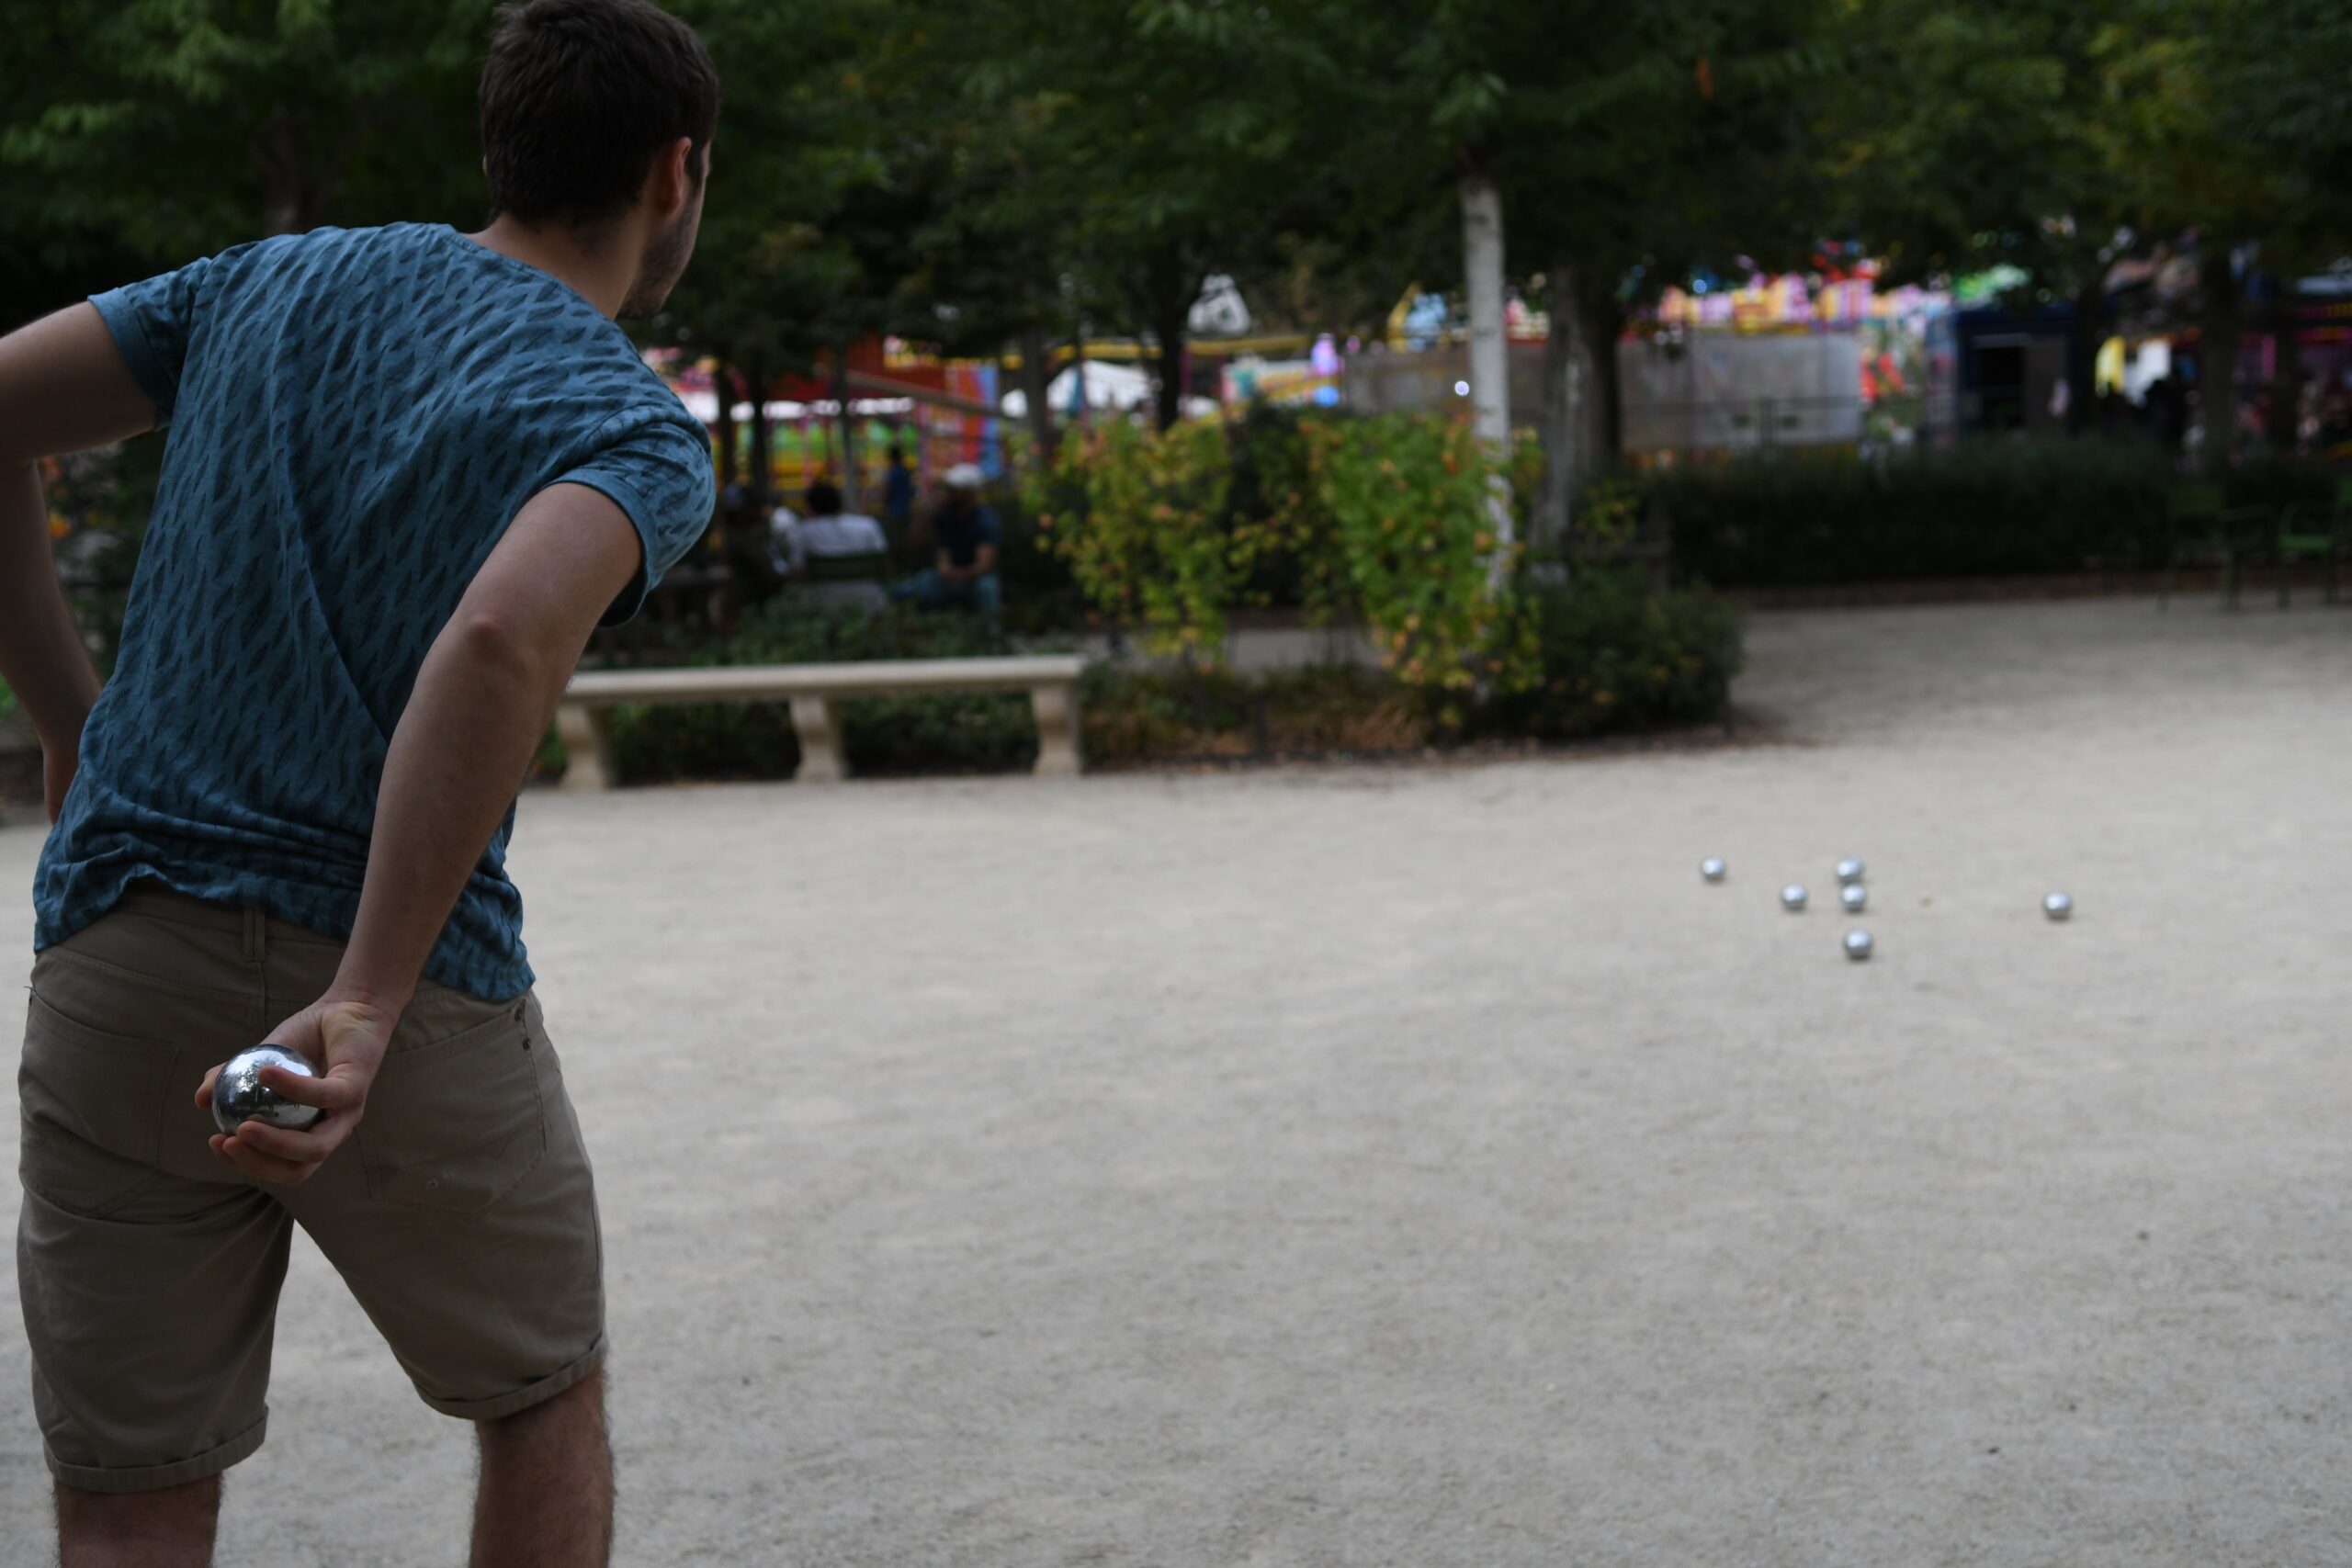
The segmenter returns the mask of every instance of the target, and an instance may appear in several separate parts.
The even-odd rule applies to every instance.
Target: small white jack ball
[[[1727,869],[1724,861],[1719,858],[1710,857],[1702,861],[1701,868],[1702,878],[1710,882],[1719,882],[1724,879]]]
[[[2063,892],[2052,892],[2045,896],[2041,906],[2047,918],[2054,921],[2064,921],[2070,918],[2073,908],[2073,902],[2069,895]]]
[[[1866,907],[1868,897],[1866,888],[1859,884],[1849,884],[1840,888],[1840,902],[1846,911],[1851,913],[1860,913]]]
[[[1783,908],[1792,912],[1801,911],[1804,908],[1808,897],[1806,889],[1801,885],[1792,884],[1784,886],[1779,895]]]
[[[1873,940],[1868,931],[1860,929],[1848,931],[1843,940],[1845,952],[1850,961],[1865,961],[1871,957],[1873,950]]]
[[[1849,857],[1839,861],[1836,868],[1837,876],[1841,885],[1852,885],[1861,881],[1866,871],[1862,859]]]

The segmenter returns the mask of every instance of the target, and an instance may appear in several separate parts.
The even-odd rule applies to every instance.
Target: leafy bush
[[[1255,409],[1235,426],[1191,423],[1154,436],[1122,422],[1065,444],[1051,472],[1032,482],[1032,502],[1098,613],[1142,632],[1150,650],[1204,667],[1221,663],[1227,615],[1237,606],[1286,600],[1305,607],[1312,622],[1345,615],[1367,626],[1388,667],[1410,687],[1447,694],[1517,685],[1532,676],[1532,647],[1491,568],[1498,546],[1488,507],[1497,468],[1464,423],[1418,415],[1306,418]]]
[[[2166,548],[2165,496],[2181,479],[2152,446],[2082,439],[2028,443],[1976,442],[1870,461],[1846,452],[1795,450],[1657,470],[1644,480],[1645,491],[1663,501],[1670,519],[1677,577],[1728,585],[1779,585],[2077,571],[2089,569],[2149,570],[2163,566]],[[2233,504],[2278,504],[2298,498],[2323,504],[2333,480],[2316,465],[2275,463],[2240,467],[2225,481]]]
[[[1162,758],[1384,751],[1422,747],[1444,739],[1559,740],[1683,726],[1718,718],[1741,656],[1739,618],[1731,604],[1708,592],[1679,591],[1657,598],[1645,593],[1638,571],[1619,570],[1580,571],[1567,585],[1523,589],[1516,615],[1539,650],[1540,678],[1521,691],[1498,693],[1457,726],[1444,695],[1417,689],[1386,671],[1348,667],[1310,669],[1247,678],[1226,671],[1137,671],[1107,668],[1091,670],[1083,689],[1082,733],[1089,761],[1113,764]]]
[[[1477,713],[1472,732],[1555,740],[1679,726],[1720,718],[1732,677],[1742,664],[1741,627],[1736,608],[1710,592],[1682,589],[1655,598],[1645,592],[1639,572],[1623,568],[1581,570],[1566,585],[1528,589],[1529,617],[1540,652],[1542,676],[1524,691],[1505,694]]]
[[[1191,422],[1155,435],[1124,420],[1113,420],[1065,438],[1052,468],[1035,485],[1037,518],[1091,603],[1106,616],[1137,629],[1152,652],[1207,664],[1221,660],[1227,611],[1237,603],[1249,573],[1249,549],[1235,536],[1227,501],[1231,481],[1231,451],[1222,425]]]
[[[1082,740],[1089,762],[1113,764],[1177,757],[1214,757],[1390,750],[1421,746],[1429,736],[1426,703],[1382,671],[1341,665],[1245,677],[1223,671],[1169,672],[1102,667],[1090,670],[1082,689]]]
[[[861,773],[1016,771],[1034,763],[1038,742],[1027,696],[1012,694],[874,698],[842,704],[837,714],[851,769]],[[680,778],[784,778],[797,770],[800,751],[786,703],[737,703],[619,707],[612,712],[611,733],[616,771],[625,783],[660,782]],[[854,609],[806,607],[785,597],[748,614],[729,643],[695,661],[702,666],[975,657],[1011,652],[1001,633],[978,617],[897,613],[870,616]]]

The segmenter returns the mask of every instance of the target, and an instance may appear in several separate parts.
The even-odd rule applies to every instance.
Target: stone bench
[[[796,779],[804,783],[834,783],[847,776],[835,705],[856,698],[968,693],[1028,692],[1039,735],[1037,774],[1072,774],[1080,771],[1077,687],[1086,661],[1079,654],[995,658],[588,671],[575,673],[559,706],[556,722],[569,755],[564,789],[605,789],[616,781],[609,743],[608,711],[615,705],[787,701],[802,755]]]

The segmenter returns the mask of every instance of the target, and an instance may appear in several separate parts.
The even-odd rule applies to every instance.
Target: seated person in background
[[[842,496],[835,485],[820,479],[804,491],[807,513],[785,528],[785,551],[795,594],[814,601],[865,604],[878,609],[888,602],[882,584],[888,574],[888,546],[881,525],[870,515],[842,513]]]
[[[1001,529],[992,511],[978,500],[984,478],[977,466],[958,463],[943,476],[947,496],[932,518],[931,529],[936,555],[933,566],[897,584],[890,592],[894,600],[911,601],[925,611],[961,605],[992,615],[1001,606],[1001,589],[995,570]]]

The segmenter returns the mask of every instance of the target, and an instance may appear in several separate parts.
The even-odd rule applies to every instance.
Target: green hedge
[[[1028,698],[1013,694],[866,699],[840,705],[843,750],[853,770],[864,774],[1007,772],[1028,768],[1036,757],[1036,734]],[[611,716],[615,764],[623,783],[654,783],[684,778],[786,778],[797,768],[799,750],[786,703],[663,705],[616,708]],[[976,616],[896,612],[872,616],[849,609],[816,609],[796,604],[786,596],[747,615],[734,637],[717,653],[695,660],[702,665],[818,662],[987,656],[1012,652],[1001,634]]]
[[[2165,495],[2181,479],[2151,446],[2091,439],[2031,442],[1983,441],[1869,460],[1843,452],[1794,450],[1657,470],[1641,480],[1645,495],[1663,502],[1671,524],[1674,569],[1679,580],[1751,586],[2158,569],[2166,548]],[[2331,503],[2335,476],[2321,465],[2277,462],[2238,468],[2225,480],[2232,504]]]
[[[1672,728],[1721,719],[1731,680],[1743,663],[1741,627],[1736,608],[1710,592],[1682,588],[1657,597],[1645,592],[1638,571],[1590,568],[1577,574],[1568,586],[1538,588],[1527,595],[1542,665],[1541,677],[1528,691],[1501,696],[1479,711],[1471,728],[1477,734],[1557,740]]]
[[[1565,740],[1682,727],[1721,719],[1730,680],[1742,664],[1741,630],[1736,609],[1713,593],[1688,589],[1651,597],[1634,571],[1594,570],[1577,574],[1567,586],[1523,589],[1515,609],[1530,622],[1542,677],[1526,691],[1494,694],[1455,724],[1447,721],[1448,701],[1374,670],[1341,666],[1243,677],[1226,671],[1145,671],[1102,668],[1090,671],[1083,693],[1083,728],[1088,760],[1097,763],[1143,762],[1157,759],[1410,750],[1457,739]]]

